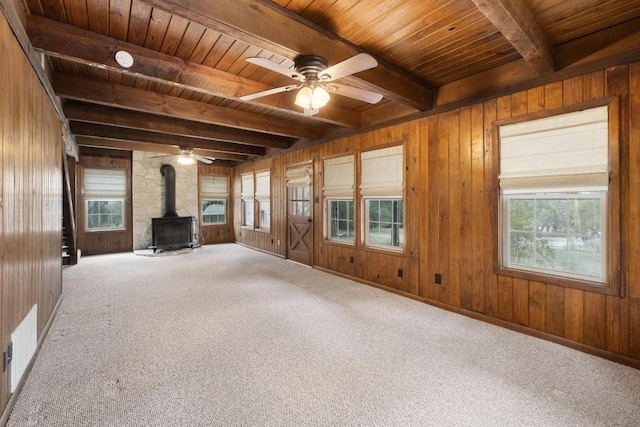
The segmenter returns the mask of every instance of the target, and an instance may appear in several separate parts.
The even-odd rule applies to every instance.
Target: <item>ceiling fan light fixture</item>
[[[191,165],[195,163],[195,160],[193,155],[185,154],[183,154],[178,157],[178,162],[183,165]]]
[[[296,96],[295,104],[306,110],[311,110],[318,109],[326,105],[330,99],[329,94],[325,88],[321,86],[303,86],[298,92]]]
[[[311,109],[313,93],[311,88],[308,86],[303,86],[298,92],[296,96],[295,104],[303,108],[307,109]]]
[[[317,109],[322,107],[326,105],[330,99],[329,94],[325,88],[321,86],[318,86],[313,89],[312,102],[312,108]]]

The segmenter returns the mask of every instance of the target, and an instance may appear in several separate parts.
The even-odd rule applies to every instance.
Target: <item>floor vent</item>
[[[11,394],[15,391],[37,348],[37,304],[35,304],[11,335],[11,339],[13,347],[12,351],[11,374]]]

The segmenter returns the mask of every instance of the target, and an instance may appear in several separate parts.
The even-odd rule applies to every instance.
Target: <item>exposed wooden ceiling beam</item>
[[[439,88],[436,110],[455,106],[464,105],[515,91],[519,89],[535,86],[600,70],[607,67],[634,61],[640,59],[640,17],[575,40],[557,46],[555,50],[556,72],[541,76],[539,75],[521,59],[451,83]]]
[[[188,2],[173,0],[141,0],[151,6],[185,18],[230,36],[284,57],[292,59],[299,54],[312,54],[323,55],[332,65],[363,51],[339,37],[269,1],[243,0],[192,0]],[[356,77],[348,77],[343,81],[358,81],[363,88],[379,92],[387,98],[423,111],[432,108],[435,94],[434,89],[424,82],[384,61],[380,61],[376,68],[359,73]]]
[[[274,88],[268,85],[209,67],[186,61],[182,59],[89,31],[35,15],[30,15],[26,28],[31,42],[35,48],[43,51],[48,55],[94,67],[121,72],[161,83],[168,84],[217,97],[237,100],[240,96]],[[309,119],[352,128],[360,127],[360,114],[353,111],[333,107],[325,108]],[[252,103],[274,110],[303,117],[303,111],[292,102],[290,97],[280,94],[252,100]],[[120,50],[125,50],[134,57],[134,63],[130,68],[124,69],[115,62],[115,53]]]
[[[138,141],[111,139],[97,137],[81,136],[77,136],[76,140],[79,146],[95,147],[102,148],[109,148],[133,151],[140,151],[171,154],[179,155],[179,147]],[[194,149],[194,154],[225,160],[237,162],[247,160],[247,156],[225,153],[212,150],[200,149]]]
[[[251,146],[203,139],[156,132],[131,129],[105,125],[77,122],[71,122],[70,127],[72,132],[78,136],[85,136],[146,142],[158,144],[175,145],[185,148],[199,148],[213,150],[222,152],[240,154],[254,156],[263,156],[266,152],[264,147]]]
[[[295,141],[288,138],[272,135],[258,133],[212,125],[158,116],[96,105],[67,102],[64,107],[64,112],[68,120],[72,121],[110,125],[133,129],[161,132],[171,134],[225,142],[230,142],[279,149],[287,149]]]
[[[554,72],[553,46],[538,24],[533,14],[528,8],[525,2],[521,0],[472,0],[477,7],[514,47],[528,64],[530,64],[540,75]]]
[[[54,74],[53,79],[53,86],[58,96],[69,99],[159,115],[253,131],[296,138],[318,139],[321,135],[321,129],[315,122],[303,125],[289,121],[271,117],[257,115],[245,112],[170,96],[144,90],[81,77],[58,74]]]

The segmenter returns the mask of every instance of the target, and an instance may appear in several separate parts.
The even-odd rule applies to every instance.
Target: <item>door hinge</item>
[[[3,353],[3,372],[5,372],[7,367],[11,362],[12,360],[13,344],[14,343],[10,342],[7,348]]]

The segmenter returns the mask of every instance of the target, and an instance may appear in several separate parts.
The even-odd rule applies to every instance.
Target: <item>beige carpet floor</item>
[[[233,244],[205,246],[194,253],[150,258],[129,253],[81,258],[80,265],[64,268],[64,299],[11,416],[8,426],[507,426],[640,426],[640,371],[446,311]]]

